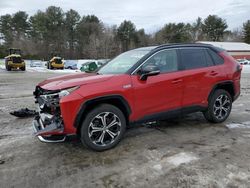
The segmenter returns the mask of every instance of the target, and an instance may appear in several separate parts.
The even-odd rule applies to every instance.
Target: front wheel
[[[126,128],[126,121],[124,115],[120,109],[112,105],[107,104],[103,104],[98,106],[89,112],[86,117],[83,123],[82,122],[81,133],[81,140],[84,145],[85,145],[89,148],[96,151],[102,151],[113,148],[115,146],[119,143],[123,136],[125,132]]]
[[[226,120],[230,114],[232,106],[232,98],[230,94],[226,91],[222,89],[217,89],[219,90],[215,90],[209,100],[208,109],[203,113],[205,118],[209,121],[213,123],[220,123]]]

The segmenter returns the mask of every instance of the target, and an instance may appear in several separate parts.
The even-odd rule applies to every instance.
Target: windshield
[[[55,59],[55,63],[58,64],[62,64],[62,60],[60,59]]]
[[[98,71],[99,74],[124,74],[144,56],[151,51],[148,49],[146,50],[132,50],[121,54],[109,62]]]

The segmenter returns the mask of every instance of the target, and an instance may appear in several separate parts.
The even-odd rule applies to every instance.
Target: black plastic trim
[[[206,110],[208,108],[206,107],[197,105],[194,105],[186,107],[170,110],[166,111],[152,114],[146,116],[136,121],[130,123],[133,124],[137,124],[152,121],[161,120],[165,120],[171,118],[177,117],[181,117],[186,114],[202,111]]]
[[[90,105],[96,102],[100,102],[104,101],[104,102],[111,99],[119,99],[125,107],[128,114],[129,116],[131,113],[131,109],[128,103],[124,97],[123,96],[114,94],[115,95],[110,95],[97,97],[92,99],[90,99],[84,102],[81,106],[74,123],[74,127],[76,128],[81,124],[82,116],[83,116],[86,109],[88,105]]]

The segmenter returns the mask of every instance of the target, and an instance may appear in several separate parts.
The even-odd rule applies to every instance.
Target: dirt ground
[[[25,107],[35,108],[32,93],[36,84],[44,79],[56,75],[52,73],[8,72],[0,69],[0,187],[101,187],[232,187],[250,187],[250,74],[242,74],[242,93],[240,97],[233,105],[233,109],[227,121],[221,124],[211,124],[205,121],[201,113],[192,114],[180,119],[166,121],[152,127],[140,126],[129,129],[124,138],[118,146],[111,150],[103,152],[96,152],[90,151],[83,147],[79,141],[72,140],[61,143],[42,143],[33,136],[32,118],[19,119],[9,115],[10,111]]]

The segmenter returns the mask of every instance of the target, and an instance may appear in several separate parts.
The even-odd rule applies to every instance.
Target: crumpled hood
[[[47,79],[44,81],[38,84],[38,86],[42,87],[43,89],[50,90],[59,90],[76,86],[78,86],[93,83],[102,82],[107,80],[113,77],[112,75],[99,75],[95,73],[77,73],[73,74],[54,77]]]

